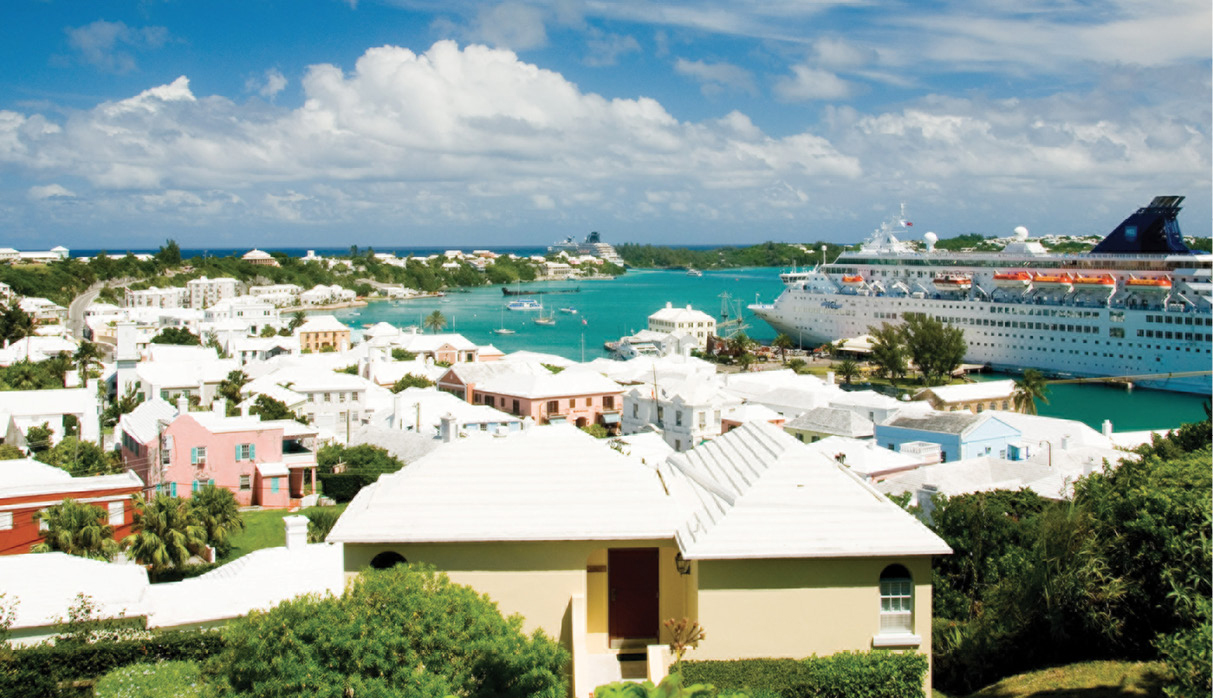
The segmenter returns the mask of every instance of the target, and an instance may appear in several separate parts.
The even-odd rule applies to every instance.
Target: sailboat
[[[502,316],[501,320],[501,324],[500,328],[492,330],[493,333],[501,335],[508,335],[517,333],[514,330],[506,328],[504,325],[504,306],[501,311]]]
[[[543,305],[540,303],[539,316],[534,319],[535,324],[547,326],[554,326],[557,322],[550,312],[545,317]]]

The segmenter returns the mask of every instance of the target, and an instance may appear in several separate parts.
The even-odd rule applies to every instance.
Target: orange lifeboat
[[[957,292],[968,291],[972,285],[972,279],[971,275],[965,274],[942,274],[936,276],[933,281],[935,288],[942,292]]]
[[[1165,293],[1170,291],[1172,287],[1171,279],[1168,277],[1158,277],[1156,278],[1131,278],[1126,281],[1126,287],[1132,290],[1145,293]]]
[[[1073,283],[1073,277],[1068,274],[1062,274],[1050,275],[1037,273],[1033,278],[1033,283],[1036,288],[1049,290],[1054,289],[1058,289],[1071,290]]]
[[[1028,286],[1031,282],[1031,275],[1025,271],[1012,271],[1014,272],[996,273],[993,277],[994,283],[997,288],[1011,290],[1022,290]]]
[[[1097,287],[1110,288],[1114,287],[1116,284],[1115,278],[1110,275],[1094,276],[1083,276],[1079,275],[1074,277],[1073,282],[1076,286],[1082,286],[1088,289]]]
[[[844,275],[842,278],[842,286],[854,288],[863,285],[864,281],[862,275]]]

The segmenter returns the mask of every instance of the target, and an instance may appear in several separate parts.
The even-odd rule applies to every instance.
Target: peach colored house
[[[317,429],[289,420],[262,421],[257,417],[226,417],[209,411],[181,414],[165,428],[162,435],[160,477],[155,492],[188,498],[200,487],[211,484],[232,490],[240,505],[284,508],[298,504],[298,500],[315,488]]]
[[[558,374],[507,374],[489,378],[469,390],[472,404],[483,404],[514,415],[531,418],[538,424],[568,424],[578,427],[599,424],[613,432],[618,431],[622,406],[622,386],[594,371],[565,371]]]
[[[299,339],[301,351],[319,352],[328,347],[338,352],[342,352],[350,349],[350,329],[331,315],[318,315],[310,318],[296,330],[296,335]]]

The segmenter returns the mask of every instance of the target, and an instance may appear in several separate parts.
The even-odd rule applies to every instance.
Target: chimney
[[[835,373],[832,371],[828,371],[826,374],[826,383],[829,385],[835,385]]]
[[[443,443],[451,443],[457,436],[456,417],[448,413],[440,418],[440,438]]]
[[[189,403],[188,394],[182,393],[177,396],[176,406],[177,404],[177,411],[179,415],[183,415],[189,413]]]
[[[671,309],[672,307],[672,302],[667,302],[665,306],[667,309]]]
[[[1107,437],[1111,437],[1113,430],[1112,422],[1106,418],[1102,423],[1102,429],[1101,429],[1103,436]]]
[[[1066,434],[1061,437],[1060,446],[1061,450],[1067,450],[1070,448],[1071,438],[1070,434]]]
[[[218,397],[212,402],[212,410],[218,417],[226,416],[226,412],[227,402],[226,398]]]
[[[308,521],[307,517],[300,515],[284,516],[285,534],[285,543],[287,550],[291,552],[303,550],[307,544],[307,537]]]

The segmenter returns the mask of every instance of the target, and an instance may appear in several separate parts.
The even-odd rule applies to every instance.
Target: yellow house
[[[579,698],[635,669],[655,680],[664,676],[669,660],[664,619],[685,617],[701,622],[708,636],[690,656],[695,659],[802,657],[878,647],[930,653],[931,556],[951,553],[943,541],[865,482],[769,423],[748,423],[711,442],[659,464],[645,464],[569,426],[535,427],[512,436],[469,438],[448,444],[361,491],[337,523],[327,540],[344,543],[346,574],[406,561],[428,563],[493,598],[504,613],[521,613],[528,631],[539,627],[572,649],[572,693]]]

